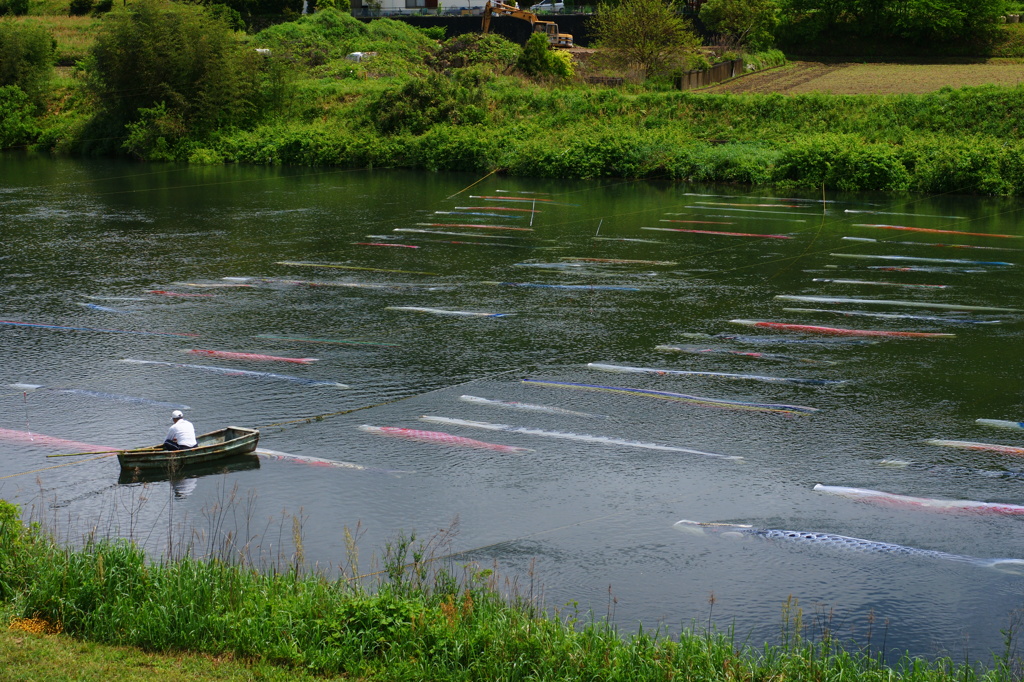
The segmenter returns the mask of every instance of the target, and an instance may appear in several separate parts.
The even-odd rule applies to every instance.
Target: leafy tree
[[[771,48],[774,41],[773,32],[779,21],[779,8],[776,0],[708,0],[700,9],[699,17],[711,31],[732,36],[739,45],[744,45],[755,51],[763,51]]]
[[[41,107],[45,99],[48,81],[51,77],[55,51],[55,42],[48,30],[41,25],[26,23],[16,23],[11,20],[0,20],[0,86],[18,86],[37,107]]]
[[[201,135],[221,126],[241,125],[251,122],[257,106],[258,54],[240,43],[224,21],[215,18],[206,7],[157,0],[137,0],[123,9],[115,10],[105,17],[87,65],[90,87],[102,108],[101,116],[120,129],[143,118],[143,110],[151,110],[145,116],[152,121],[156,110],[161,121],[175,121],[180,130]]]
[[[851,38],[876,44],[885,44],[934,52],[943,46],[956,46],[978,54],[998,31],[998,19],[1005,12],[1006,0],[782,0],[780,28],[777,35],[790,45],[805,47],[816,42],[841,46]]]
[[[700,44],[700,39],[692,30],[688,21],[679,14],[671,0],[622,0],[618,5],[604,4],[600,5],[591,23],[598,47],[607,52],[614,62],[621,66],[640,69],[646,78],[667,71],[671,65]]]
[[[0,0],[0,15],[8,15],[23,16],[28,14],[29,8],[29,0]]]

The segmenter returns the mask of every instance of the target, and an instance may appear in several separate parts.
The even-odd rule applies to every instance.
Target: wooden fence
[[[744,62],[741,58],[715,64],[709,69],[684,72],[674,80],[677,89],[684,90],[702,87],[723,81],[742,74],[744,70]]]

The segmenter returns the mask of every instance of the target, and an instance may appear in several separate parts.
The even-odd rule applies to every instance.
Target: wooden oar
[[[102,454],[117,454],[121,450],[111,449],[89,452],[71,453],[57,454],[45,455],[49,458],[75,456],[93,455]]]

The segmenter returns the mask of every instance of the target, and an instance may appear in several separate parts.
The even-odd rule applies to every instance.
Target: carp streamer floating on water
[[[1024,506],[1005,503],[994,503],[966,500],[956,500],[915,497],[868,489],[816,484],[814,490],[861,501],[871,502],[884,505],[943,512],[986,513],[1012,515],[1024,515]]]
[[[729,536],[751,536],[774,540],[784,540],[812,544],[863,553],[890,554],[950,560],[1019,573],[1024,573],[1024,560],[1015,558],[1001,558],[987,559],[949,553],[819,532],[772,529],[758,529],[749,525],[721,523],[705,523],[683,519],[673,526],[681,531],[702,533],[706,530]]]
[[[495,431],[500,431],[595,443],[606,445],[619,445],[638,448],[692,454],[723,459],[740,460],[744,457],[718,454],[674,446],[670,446],[622,439],[618,438],[544,430],[540,429],[466,420],[426,415],[421,417],[423,421],[469,427]]]
[[[635,395],[717,408],[778,413],[789,415],[818,412],[818,408],[783,404],[766,404],[702,397],[672,392],[626,387],[618,387],[576,383],[526,379],[521,382],[531,385],[561,387]]]
[[[317,358],[294,358],[253,353],[222,351],[203,349],[192,349],[186,352],[193,354],[202,355],[224,359],[237,360],[262,361],[277,361],[301,364],[310,364],[317,361]]]
[[[945,338],[956,337],[951,333],[874,330],[858,330],[809,325],[764,321],[733,319],[731,323],[747,326],[766,328],[803,333],[843,336],[885,337],[902,338]]]
[[[998,307],[938,303],[923,301],[891,300],[885,299],[869,299],[804,295],[776,295],[774,299],[786,301],[837,304],[886,305],[904,307],[931,308],[945,310],[987,312],[1019,312],[1019,309]]]
[[[470,317],[503,317],[513,313],[494,313],[452,310],[424,307],[406,306],[387,306],[386,310],[397,310],[418,312],[435,314],[440,315]]]
[[[359,429],[367,432],[403,438],[414,441],[446,444],[511,453],[526,453],[532,451],[527,448],[495,444],[441,432],[395,427],[360,425]]]
[[[846,383],[846,380],[813,379],[780,377],[744,374],[703,371],[694,371],[652,368],[635,367],[596,363],[588,363],[586,367],[603,371],[619,373],[641,373],[659,375],[691,376],[700,377],[712,377],[753,380],[772,383],[780,383],[810,385],[825,385]]]
[[[95,451],[104,452],[118,452],[116,448],[86,443],[25,431],[20,431],[0,428],[0,440],[31,444],[63,449],[87,452]]]
[[[491,406],[495,406],[529,411],[544,412],[544,413],[591,418],[607,419],[608,417],[604,415],[598,415],[556,407],[511,401],[503,401],[468,395],[461,395],[459,399],[466,402]]]
[[[222,374],[255,378],[267,378],[288,381],[313,386],[328,386],[340,388],[349,388],[344,384],[327,380],[318,380],[266,372],[243,370],[223,367],[187,364],[169,362],[134,359],[129,358],[121,361],[127,363],[153,365],[202,370]]]

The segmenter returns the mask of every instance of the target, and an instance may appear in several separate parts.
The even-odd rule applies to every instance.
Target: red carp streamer
[[[710,221],[690,220],[668,219],[660,219],[661,222],[681,223],[690,224],[708,224],[731,225],[735,224],[735,222],[721,221]]]
[[[955,337],[955,334],[949,333],[914,332],[902,331],[872,330],[858,330],[811,325],[791,324],[775,322],[744,320],[733,319],[732,323],[748,326],[806,333],[842,336],[875,336],[905,338],[943,338]]]
[[[84,452],[101,451],[118,452],[118,448],[113,448],[54,437],[26,431],[20,431],[0,428],[0,440],[34,444],[69,450],[76,450]]]
[[[476,224],[433,223],[416,223],[417,225],[433,227],[456,227],[463,228],[486,229],[509,231],[533,231],[533,228],[528,228],[498,225]]]
[[[789,236],[773,234],[741,233],[722,231],[699,230],[693,229],[667,228],[649,228],[645,227],[644,229],[699,234],[703,234],[725,236],[750,237],[761,238],[784,239],[793,239]]]
[[[980,451],[985,451],[1018,456],[1024,455],[1024,447],[966,441],[935,439],[925,440],[926,444]]]
[[[977,233],[960,231],[926,228],[880,224],[855,224],[853,226],[878,228],[883,229],[928,233],[949,234],[972,236],[1002,238],[1021,238],[1021,235],[996,234],[992,233]]]
[[[1011,515],[1024,515],[1024,506],[1007,503],[993,503],[968,500],[955,500],[915,497],[867,489],[816,484],[813,489],[817,491],[829,493],[857,500],[872,502],[883,505],[943,512],[988,513]]]
[[[148,290],[146,293],[162,295],[174,297],[211,297],[215,295],[213,294],[185,293],[174,292],[163,290]]]
[[[491,450],[500,452],[517,453],[531,452],[528,448],[509,446],[491,443],[441,432],[394,427],[385,427],[366,425],[362,425],[358,428],[364,431],[409,439],[414,441],[439,443]]]
[[[299,364],[310,364],[317,361],[317,358],[294,358],[251,353],[221,351],[202,349],[191,349],[188,353],[233,360],[270,361],[274,361],[287,362]]]

